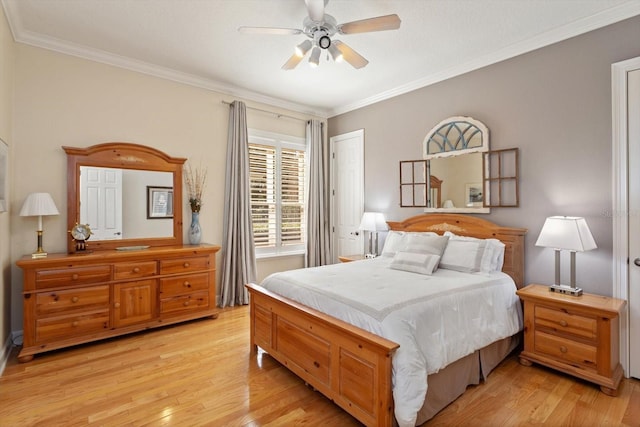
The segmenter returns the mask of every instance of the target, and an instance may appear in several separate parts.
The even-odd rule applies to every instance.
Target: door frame
[[[628,215],[628,143],[627,120],[627,73],[640,67],[640,57],[638,57],[612,64],[612,151],[613,195],[612,206],[613,234],[613,297],[628,301],[629,293],[629,256],[628,233],[629,226]],[[620,362],[623,368],[625,377],[629,377],[630,365],[630,344],[629,305],[627,304],[621,313],[620,322]]]
[[[357,130],[330,137],[330,171],[331,205],[330,214],[331,236],[331,245],[333,249],[332,258],[334,262],[338,262],[339,255],[345,255],[343,254],[338,254],[335,227],[336,202],[335,193],[335,189],[336,179],[335,175],[336,171],[335,162],[335,144],[341,140],[359,137],[362,141],[363,150],[362,151],[362,192],[361,197],[362,203],[360,207],[360,216],[362,216],[364,209],[365,182],[364,145],[364,129],[359,129]],[[360,238],[363,248],[364,242],[361,232]]]

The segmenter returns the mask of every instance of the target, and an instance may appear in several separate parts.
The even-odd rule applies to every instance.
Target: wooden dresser
[[[623,374],[622,368],[619,362],[619,314],[625,304],[623,300],[585,293],[579,297],[551,292],[548,286],[532,284],[516,292],[524,302],[524,350],[520,355],[520,361],[524,366],[535,362],[600,385],[601,391],[608,395],[615,396]]]
[[[109,250],[83,254],[49,254],[47,258],[34,259],[26,255],[16,263],[24,271],[24,343],[18,358],[20,362],[30,361],[38,353],[133,332],[203,317],[217,317],[215,259],[219,245],[196,245],[155,247],[142,250]]]

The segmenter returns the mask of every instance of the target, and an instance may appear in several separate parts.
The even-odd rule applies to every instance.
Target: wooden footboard
[[[247,284],[250,295],[250,337],[252,348],[260,347],[301,378],[367,426],[391,426],[393,422],[393,402],[391,389],[392,356],[399,345],[369,332],[273,293],[258,285]]]

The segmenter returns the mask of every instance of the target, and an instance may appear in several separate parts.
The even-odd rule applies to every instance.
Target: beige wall
[[[545,217],[552,215],[574,215],[586,217],[599,249],[577,255],[577,283],[587,291],[612,295],[612,223],[611,64],[625,59],[640,56],[640,16],[630,19],[373,105],[340,115],[329,120],[329,137],[361,128],[365,128],[365,209],[384,212],[390,220],[399,220],[420,213],[420,209],[399,208],[398,161],[420,159],[422,142],[429,130],[440,121],[450,116],[467,115],[483,121],[490,129],[492,149],[520,147],[520,208],[495,208],[483,217],[503,225],[524,227],[529,230],[526,240],[526,281],[552,284],[554,276],[553,250],[534,246]],[[563,259],[563,280],[568,281],[568,257]]]
[[[194,87],[21,44],[16,44],[14,122],[14,139],[16,143],[13,166],[20,176],[14,183],[11,204],[13,208],[11,215],[12,264],[21,256],[33,252],[36,244],[36,219],[17,216],[19,208],[29,192],[44,191],[52,195],[62,215],[44,218],[44,249],[49,252],[62,252],[66,250],[66,157],[61,145],[83,147],[110,141],[133,142],[152,146],[173,156],[189,158],[195,167],[202,162],[209,170],[200,219],[203,230],[203,242],[221,243],[222,234],[225,161],[229,107],[221,100],[232,101],[233,97]],[[248,109],[248,127],[302,137],[305,133],[305,116],[254,103],[247,102],[248,106],[297,116],[304,120],[296,120]],[[22,276],[21,271],[13,265],[12,330],[22,330],[22,310],[20,297]],[[281,260],[259,261],[259,277],[275,270],[303,267],[303,257],[299,256]],[[185,202],[185,240],[190,214]]]
[[[14,53],[15,45],[2,8],[0,6],[0,137],[9,147],[9,159],[11,159],[13,150],[12,125],[13,77],[14,71]],[[10,212],[0,213],[0,366],[3,359],[3,350],[8,342],[11,329],[10,319],[11,307],[11,265]],[[12,172],[13,169],[9,160],[8,165],[8,191],[11,195]],[[8,206],[8,211],[12,208]]]

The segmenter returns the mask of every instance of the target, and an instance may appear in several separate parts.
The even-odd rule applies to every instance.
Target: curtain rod
[[[307,123],[308,119],[303,119],[285,114],[279,113],[277,113],[270,111],[254,107],[246,106],[247,109],[249,109],[277,116],[279,118],[283,118],[281,117],[302,121]],[[230,106],[231,102],[226,101],[222,99],[222,103]]]

